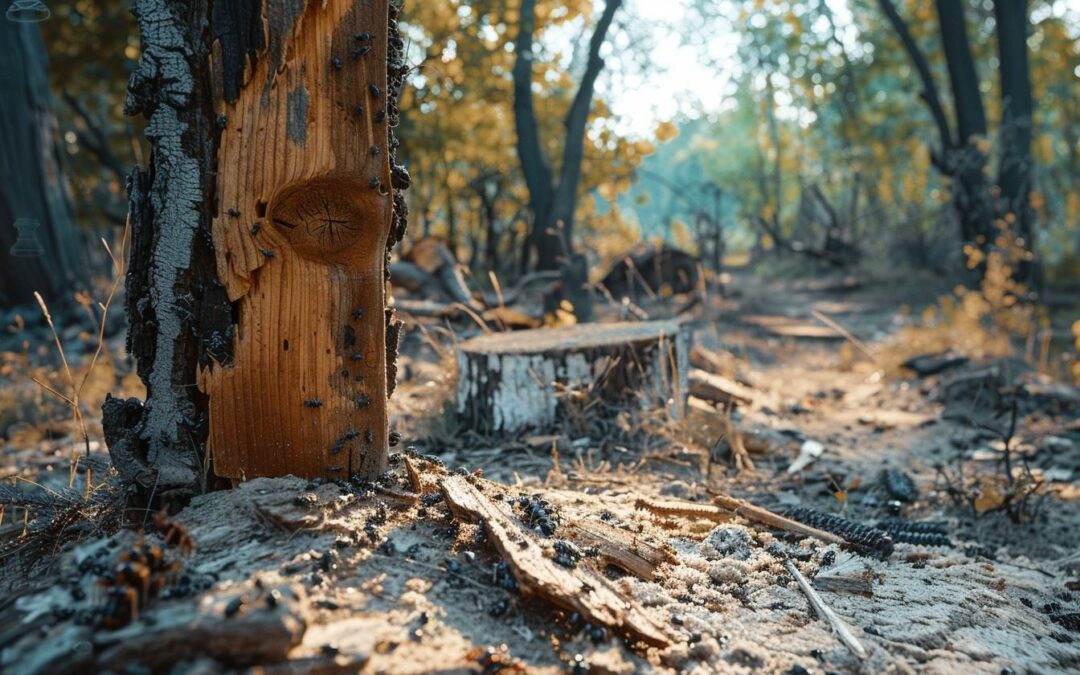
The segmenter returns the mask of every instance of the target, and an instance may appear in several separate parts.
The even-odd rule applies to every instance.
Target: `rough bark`
[[[0,52],[4,65],[0,73],[0,95],[4,102],[0,111],[0,232],[0,306],[33,303],[33,292],[38,291],[50,303],[71,297],[76,289],[87,281],[88,263],[61,165],[61,152],[46,71],[46,54],[37,25],[0,20]],[[40,255],[17,256],[8,254],[20,235],[33,238],[42,250]],[[18,219],[33,219],[21,221],[22,233],[15,227]]]
[[[212,325],[231,325],[230,309],[222,293],[216,291],[210,233],[215,141],[207,59],[207,0],[171,2],[164,0],[136,0],[131,10],[138,20],[142,44],[141,59],[129,82],[125,113],[147,118],[146,136],[153,150],[146,170],[135,169],[129,180],[129,219],[132,237],[125,295],[129,320],[128,346],[147,389],[147,401],[138,418],[133,446],[109,447],[121,475],[154,476],[138,486],[149,495],[180,499],[206,488],[202,449],[206,434],[205,399],[195,386],[196,366],[212,343],[226,355],[232,340],[230,333],[206,329]]]
[[[459,414],[471,428],[484,432],[516,432],[527,428],[542,429],[571,415],[573,406],[600,399],[605,405],[647,408],[668,406],[674,416],[680,417],[687,389],[688,340],[675,322],[584,324],[562,329],[545,329],[485,335],[462,343],[458,351],[459,378],[457,404]],[[587,391],[589,400],[583,403],[563,394],[568,390]]]
[[[385,0],[364,3],[244,0],[236,2],[137,0],[133,9],[142,35],[142,57],[129,85],[127,113],[145,115],[152,152],[149,168],[133,174],[130,184],[133,241],[127,288],[131,349],[149,394],[136,423],[138,447],[110,448],[115,461],[137,462],[121,474],[154,477],[150,490],[182,497],[208,488],[212,475],[240,479],[261,475],[374,475],[385,466],[388,441],[385,401],[392,388],[399,323],[384,309],[387,251],[404,234],[405,210],[400,191],[409,185],[408,173],[394,164],[396,101],[404,73],[403,44],[396,32],[397,10]],[[131,425],[131,413],[112,415]]]

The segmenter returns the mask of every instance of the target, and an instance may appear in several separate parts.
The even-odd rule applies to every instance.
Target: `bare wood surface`
[[[539,544],[499,506],[492,502],[462,476],[449,476],[442,481],[441,490],[450,508],[457,517],[473,522],[483,521],[487,534],[508,565],[523,594],[538,596],[563,609],[579,612],[588,622],[607,627],[620,634],[627,634],[650,645],[663,647],[672,643],[673,637],[640,606],[623,596],[604,578],[580,567],[572,569],[561,567],[545,556]]]
[[[304,2],[295,16],[270,21],[270,45],[248,68],[236,101],[220,104],[224,122],[218,155],[217,214],[212,227],[219,275],[238,318],[233,362],[200,369],[199,387],[210,397],[210,445],[215,473],[235,479],[292,474],[307,477],[375,476],[386,468],[388,429],[385,402],[388,390],[386,333],[391,320],[385,313],[384,257],[392,219],[388,102],[388,0]]]
[[[867,658],[867,651],[848,626],[831,608],[826,605],[822,599],[791,561],[785,559],[784,563],[785,567],[794,578],[816,613],[827,622],[840,640],[854,655],[863,660]]]

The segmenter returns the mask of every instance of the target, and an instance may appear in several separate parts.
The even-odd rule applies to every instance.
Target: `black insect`
[[[362,318],[364,314],[364,310],[362,308],[358,308],[353,311],[353,318],[358,319]]]
[[[377,98],[381,97],[381,90],[378,86],[374,84],[369,84],[369,91],[372,97]]]
[[[582,553],[572,544],[566,541],[559,540],[554,543],[555,556],[554,562],[564,567],[571,568],[575,568],[582,557]]]
[[[340,453],[343,449],[347,439],[343,437],[339,439],[330,447],[329,452],[335,455]]]
[[[354,114],[358,116],[362,115],[364,112],[364,106],[362,105],[356,105],[353,110]]]
[[[355,381],[358,382],[363,382],[364,380],[364,376],[362,373],[358,373],[355,377]]]
[[[304,406],[308,408],[318,408],[322,406],[324,402],[320,399],[313,398],[309,399],[304,399]]]
[[[376,145],[374,145],[369,149],[369,153],[373,156],[377,156],[380,154],[381,150],[380,146]]]
[[[227,214],[231,217],[239,217],[240,215],[240,211],[235,208],[230,208],[227,210]]]
[[[340,70],[343,66],[342,61],[337,57],[333,57],[330,62],[332,66],[335,70]]]
[[[261,228],[261,222],[257,221],[253,225],[251,229],[251,233],[253,236],[258,235]]]
[[[363,354],[361,353],[354,353],[350,355],[350,360],[355,361],[359,361],[363,360]]]
[[[918,498],[919,494],[913,480],[903,471],[895,468],[884,471],[881,477],[881,481],[887,492],[894,498],[900,501],[908,503],[915,502]]]
[[[224,608],[225,617],[231,617],[236,615],[240,610],[243,604],[243,597],[237,596],[230,600]]]
[[[273,250],[265,249],[261,251],[262,255],[267,258],[272,258],[276,255],[275,254]]]
[[[335,466],[337,465],[333,466],[328,466],[327,465],[326,470],[331,473],[338,473],[342,471],[344,469],[340,466]]]
[[[358,408],[367,408],[371,402],[368,396],[364,394],[360,394],[355,398],[355,402]]]
[[[364,56],[371,51],[372,47],[370,46],[363,46],[354,49],[350,52],[350,56],[354,59],[360,58]]]
[[[382,123],[386,118],[386,114],[385,110],[381,109],[376,112],[374,119],[376,123]]]
[[[785,511],[785,516],[816,528],[838,535],[851,544],[858,551],[875,555],[883,559],[888,558],[893,551],[894,545],[892,538],[882,530],[864,525],[841,517],[819,512],[803,507],[798,507]]]
[[[364,32],[355,34],[352,36],[354,40],[359,42],[368,41],[372,39],[373,35],[369,32]]]
[[[380,180],[376,177],[377,178],[372,178],[370,182],[369,183],[369,187],[372,189],[378,189],[380,186]]]
[[[219,129],[224,129],[227,124],[227,118],[225,114],[219,114],[216,118],[216,124]]]
[[[370,430],[369,430],[365,432],[365,440],[369,443],[375,442],[374,441],[374,432]]]

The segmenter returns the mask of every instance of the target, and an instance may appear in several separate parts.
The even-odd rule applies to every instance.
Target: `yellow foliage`
[[[659,142],[667,142],[677,137],[679,132],[677,127],[673,122],[665,121],[658,125],[654,135]]]

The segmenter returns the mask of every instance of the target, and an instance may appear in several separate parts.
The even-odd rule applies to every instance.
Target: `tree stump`
[[[464,422],[477,431],[513,433],[527,429],[542,429],[566,417],[574,405],[583,408],[598,398],[609,407],[624,406],[645,410],[666,407],[674,418],[683,416],[687,388],[688,338],[677,322],[658,321],[637,323],[585,324],[559,329],[541,329],[483,335],[460,344],[457,354],[458,365],[457,412]],[[584,393],[584,398],[573,396],[572,392]]]

